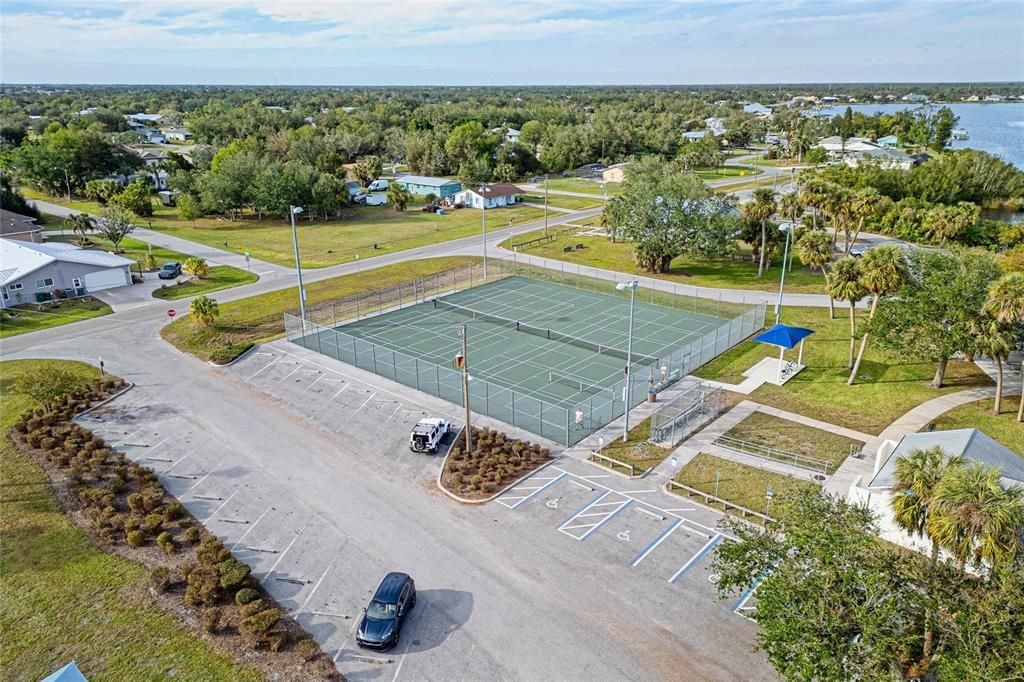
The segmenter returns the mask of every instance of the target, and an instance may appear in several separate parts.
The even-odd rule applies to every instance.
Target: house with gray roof
[[[32,243],[0,238],[0,309],[25,304],[43,303],[52,299],[56,290],[70,297],[80,296],[99,291],[132,284],[130,268],[135,261],[103,251],[83,248],[62,242],[44,243]]]
[[[395,182],[412,194],[425,196],[431,194],[441,198],[452,196],[462,190],[462,184],[457,180],[435,177],[413,175],[409,174],[398,177]]]
[[[868,506],[874,512],[882,539],[925,553],[930,552],[930,543],[925,539],[908,534],[895,523],[891,507],[893,496],[901,493],[893,489],[896,483],[895,472],[897,460],[916,451],[938,447],[948,456],[959,456],[970,462],[979,462],[991,467],[1000,467],[1004,486],[1024,486],[1024,453],[1017,453],[975,428],[958,429],[905,434],[899,441],[886,440],[877,450],[872,474],[869,480],[859,479],[851,486],[847,496],[849,502]]]
[[[24,215],[5,209],[0,209],[0,237],[14,240],[38,243],[42,241],[41,229],[36,223],[36,218]]]

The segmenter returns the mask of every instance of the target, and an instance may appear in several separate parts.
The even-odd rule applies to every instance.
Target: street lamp
[[[487,267],[486,234],[486,185],[481,185],[479,189],[479,193],[481,197],[482,236],[483,271],[483,276],[485,283],[487,280]]]
[[[291,226],[293,234],[293,242],[299,291],[300,305],[300,312],[304,333],[306,319],[305,300],[305,292],[303,287],[300,258],[296,226],[296,221],[295,216],[303,212],[303,207],[289,205],[289,210]]]
[[[639,284],[638,279],[626,282],[621,282],[616,284],[616,290],[621,291],[630,290],[629,328],[627,346],[627,362],[625,370],[626,394],[625,398],[623,442],[628,442],[629,422],[629,414],[631,399],[631,378],[633,323],[634,313],[635,291]]]
[[[778,324],[780,319],[781,313],[785,277],[789,252],[790,236],[796,225],[792,223],[781,223],[778,229],[785,232],[786,236],[784,252],[784,257],[781,270],[780,285],[778,300],[776,306],[775,323]]]

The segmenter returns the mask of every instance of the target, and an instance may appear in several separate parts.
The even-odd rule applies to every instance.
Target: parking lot
[[[268,591],[313,634],[347,677],[354,680],[412,679],[445,680],[479,677],[484,670],[491,679],[663,679],[683,669],[702,679],[774,679],[762,656],[751,651],[754,625],[730,613],[731,603],[717,600],[708,568],[712,547],[726,539],[717,533],[718,516],[659,490],[652,482],[624,480],[577,460],[561,458],[488,504],[467,508],[448,499],[434,485],[441,458],[408,451],[410,427],[423,416],[446,416],[459,426],[459,407],[299,349],[295,353],[282,343],[265,345],[233,366],[213,372],[200,387],[140,384],[123,396],[80,420],[131,458],[155,469],[170,492],[253,569]],[[363,608],[385,572],[403,570],[415,577],[420,596],[397,649],[382,653],[357,649],[353,635]],[[188,403],[197,390],[222,391],[214,405]]]

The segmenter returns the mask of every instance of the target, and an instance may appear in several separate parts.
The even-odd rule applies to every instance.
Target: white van
[[[366,194],[364,203],[368,206],[382,206],[387,204],[387,196],[384,194]]]
[[[371,192],[378,191],[384,191],[388,189],[389,185],[389,180],[385,179],[377,179],[372,182],[368,185],[367,191]]]

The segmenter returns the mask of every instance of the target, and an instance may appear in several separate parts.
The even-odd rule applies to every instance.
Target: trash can
[[[647,396],[647,402],[652,403],[656,403],[657,393],[656,389],[649,389]]]

